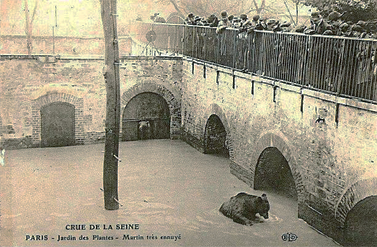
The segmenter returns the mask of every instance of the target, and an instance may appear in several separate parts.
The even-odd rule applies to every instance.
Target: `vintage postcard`
[[[376,234],[377,204],[376,155],[377,71],[376,6],[367,1],[336,2],[249,0],[235,1],[149,0],[0,0],[0,246],[343,246],[373,246],[377,243]]]

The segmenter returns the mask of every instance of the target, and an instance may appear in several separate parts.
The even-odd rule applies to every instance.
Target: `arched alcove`
[[[54,102],[49,104],[42,106],[40,111],[41,119],[41,147],[53,147],[75,145],[75,106],[71,104],[63,102]]]
[[[294,179],[290,168],[288,162],[281,152],[277,148],[273,147],[269,147],[264,149],[260,156],[256,167],[254,181],[254,188],[258,190],[271,190],[280,194],[293,198],[297,201],[297,193]]]
[[[220,106],[216,104],[211,104],[206,110],[203,117],[207,121],[203,121],[202,125],[203,135],[203,149],[204,153],[216,153],[224,156],[233,160],[234,154],[233,142],[230,125],[225,114]],[[220,148],[217,150],[211,148],[211,146]]]
[[[223,124],[221,120],[218,116],[213,114],[209,118],[206,125],[205,132],[204,147],[205,153],[210,154],[215,154],[220,155],[225,157],[229,157],[229,153],[227,141],[227,133]]]
[[[357,203],[355,205],[348,213],[345,222],[344,230],[345,236],[345,246],[377,246],[377,196],[370,196],[365,198]]]
[[[289,165],[289,170],[293,178],[295,189],[297,196],[298,208],[298,212],[299,218],[301,213],[300,209],[300,205],[302,206],[305,201],[306,189],[301,175],[300,168],[297,163],[297,159],[294,152],[293,153],[294,148],[288,138],[284,134],[279,131],[265,131],[260,134],[260,137],[253,147],[253,151],[250,159],[257,162],[251,164],[251,171],[254,175],[251,184],[259,186],[255,181],[257,172],[256,171],[258,167],[262,167],[260,160],[262,159],[263,155],[267,155],[269,153],[263,154],[266,150],[271,151],[270,154],[275,155],[280,158],[277,159],[283,160],[283,163]],[[286,184],[294,185],[290,182]],[[285,168],[287,172],[288,168]],[[289,193],[292,194],[292,191]]]
[[[73,121],[73,129],[74,139],[72,144],[72,131],[70,132],[69,137],[66,141],[62,141],[62,139],[56,143],[52,145],[55,146],[60,143],[58,146],[62,146],[60,144],[65,143],[68,145],[84,144],[84,140],[83,107],[83,98],[79,98],[73,95],[66,93],[61,93],[53,91],[39,97],[33,101],[32,110],[32,125],[33,129],[32,134],[33,144],[39,144],[42,146],[51,146],[47,143],[42,143],[42,132],[47,130],[46,127],[42,131],[42,116],[41,116],[45,110],[45,117],[50,113],[56,115],[50,115],[55,123],[55,128],[60,129],[62,123],[58,123],[57,119],[61,119],[61,121],[65,121],[64,118],[68,116],[72,117],[72,110],[70,114],[69,114],[64,117],[59,118],[60,110],[67,108],[73,109],[73,120],[72,119],[67,122]],[[57,109],[51,111],[50,107]],[[46,126],[46,121],[43,125]],[[62,113],[66,110],[64,110],[60,113]],[[55,111],[57,113],[52,113]],[[52,138],[51,136],[47,138]]]
[[[181,106],[180,95],[172,91],[164,86],[154,83],[141,83],[135,85],[125,92],[123,94],[121,98],[122,107],[127,108],[130,101],[137,96],[146,93],[158,95],[162,97],[167,105],[169,112],[170,120],[169,132],[170,138],[176,138],[180,135],[181,117]],[[131,117],[126,116],[123,110],[123,120],[128,119],[127,127],[123,126],[124,122],[122,120],[122,132],[127,128],[136,129],[134,128],[138,126],[139,122],[136,118],[134,119]],[[139,138],[136,136],[125,137],[122,133],[122,140],[125,140],[131,138],[131,140],[136,140]]]
[[[145,92],[146,93],[141,93],[132,98],[127,104],[123,111],[122,126],[122,141],[129,141],[143,139],[170,139],[170,113],[168,104],[163,97],[155,93]]]

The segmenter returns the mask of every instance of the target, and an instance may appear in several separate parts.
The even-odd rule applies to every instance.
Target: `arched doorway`
[[[294,179],[291,170],[287,161],[280,151],[274,147],[267,147],[261,154],[258,160],[255,172],[254,183],[254,189],[261,190],[271,190],[278,193],[288,197],[293,198],[297,201],[297,193]]]
[[[209,118],[206,125],[205,132],[205,153],[210,154],[215,154],[227,157],[229,157],[229,153],[226,136],[227,138],[227,133],[223,124],[221,120],[218,116],[213,114]]]
[[[123,113],[122,128],[122,141],[128,141],[146,139],[170,139],[170,113],[168,105],[163,97],[155,93],[146,92],[137,95],[130,100],[124,109]]]
[[[41,107],[40,113],[41,115],[41,147],[53,147],[75,145],[75,106],[71,104],[63,102],[54,102]]]
[[[377,196],[370,196],[360,201],[348,212],[345,223],[345,246],[377,246]]]

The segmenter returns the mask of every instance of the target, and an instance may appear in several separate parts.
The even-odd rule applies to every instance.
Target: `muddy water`
[[[252,226],[242,226],[223,216],[218,210],[221,204],[240,191],[258,195],[265,191],[255,191],[229,173],[229,160],[225,158],[202,154],[183,142],[166,140],[149,140],[147,141],[126,142],[120,143],[119,184],[119,201],[122,205],[118,211],[104,211],[102,185],[103,154],[104,144],[97,145],[38,149],[10,150],[6,152],[6,166],[0,167],[1,197],[1,246],[183,246],[338,246],[335,242],[315,231],[303,221],[297,218],[297,202],[276,193],[266,192],[271,205],[270,219],[257,222]],[[282,234],[292,233],[299,238],[295,241],[283,241]],[[36,240],[37,235],[47,236],[48,240]]]

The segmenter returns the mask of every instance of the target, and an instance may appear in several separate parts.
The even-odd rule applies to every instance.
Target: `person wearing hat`
[[[229,25],[232,26],[233,26],[233,22],[235,17],[234,15],[229,15],[228,17]]]
[[[227,55],[226,42],[226,33],[224,33],[224,30],[229,27],[230,27],[230,22],[226,11],[222,11],[224,12],[221,12],[221,19],[216,30],[216,34],[219,34],[219,45],[220,55]]]
[[[269,19],[267,22],[267,30],[272,31],[277,23],[278,22],[274,19]]]
[[[195,17],[193,13],[192,13],[188,14],[188,15],[186,19],[186,24],[189,25],[194,25],[195,23],[194,18],[195,20]]]
[[[221,12],[221,19],[227,19],[228,17],[228,15],[226,11],[222,11],[224,12]]]
[[[351,36],[350,25],[347,23],[346,22],[342,23],[339,27],[340,33],[341,36],[345,36],[347,37]]]
[[[292,24],[286,21],[285,21],[280,25],[280,29],[281,28],[283,32],[290,32],[292,30],[291,25]]]
[[[304,33],[304,31],[308,28],[303,24],[296,26],[294,30],[296,32],[300,33]]]
[[[322,17],[319,12],[313,12],[312,11],[310,20],[311,26],[312,27],[308,28],[314,30],[314,33],[317,34],[322,34],[327,30],[329,29],[329,25],[328,24]]]
[[[236,16],[233,18],[232,27],[238,29],[241,27],[241,19]]]
[[[218,17],[214,14],[213,14],[208,18],[207,22],[208,21],[210,27],[217,27],[219,23],[219,21]]]
[[[221,14],[221,19],[216,30],[217,35],[218,34],[221,34],[226,28],[230,27],[230,22],[228,18],[227,12],[225,11],[224,10]]]
[[[246,14],[241,14],[240,17],[240,23],[241,27],[240,28],[240,32],[246,31],[252,28],[253,25],[252,24],[250,20],[248,20],[248,18]]]
[[[267,28],[267,26],[265,22],[259,15],[254,15],[256,16],[253,16],[252,20],[252,24],[255,28],[257,30],[266,30]]]
[[[207,21],[210,27],[217,27],[219,22],[219,21],[216,15],[215,14],[211,14],[207,19]]]
[[[199,16],[195,16],[194,19],[194,25],[199,25],[200,24],[201,18]]]

